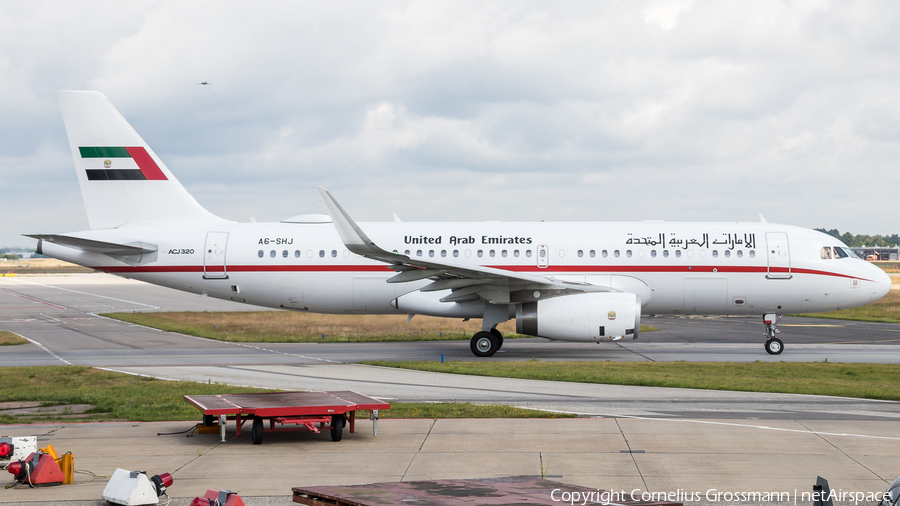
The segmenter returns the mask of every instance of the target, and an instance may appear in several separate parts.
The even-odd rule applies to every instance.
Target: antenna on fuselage
[[[762,214],[763,213],[759,213],[759,218],[761,223],[767,223],[767,221]]]

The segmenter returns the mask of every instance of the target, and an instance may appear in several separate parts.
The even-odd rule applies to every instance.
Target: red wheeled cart
[[[355,429],[355,410],[363,409],[372,410],[373,434],[377,434],[377,410],[390,409],[390,404],[352,391],[333,392],[288,392],[184,396],[185,401],[203,413],[204,425],[214,425],[214,417],[218,417],[222,442],[225,442],[225,424],[227,419],[235,420],[236,434],[240,438],[243,422],[252,419],[251,436],[253,444],[262,444],[263,432],[307,430],[317,433],[324,429],[329,429],[333,441],[341,441],[343,428],[349,421],[349,429],[352,434]],[[298,425],[291,428],[275,428],[276,423],[283,425]],[[269,427],[263,425],[267,419]]]

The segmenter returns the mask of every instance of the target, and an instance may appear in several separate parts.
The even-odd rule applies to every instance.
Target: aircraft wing
[[[415,258],[385,250],[374,243],[335,199],[328,190],[322,187],[317,187],[341,239],[350,251],[361,256],[389,264],[398,274],[388,279],[388,283],[409,282],[432,278],[432,283],[420,289],[425,292],[452,289],[453,293],[443,298],[442,302],[464,302],[482,297],[494,304],[517,302],[516,292],[540,290],[563,290],[567,292],[612,291],[610,287],[599,287],[591,284],[564,282],[543,276],[514,272],[501,269],[442,260],[438,261]]]
[[[136,255],[152,253],[158,250],[156,245],[140,242],[136,242],[124,244],[106,242],[72,236],[52,234],[37,234],[29,235],[25,236],[65,246],[80,250],[105,254],[110,255]]]

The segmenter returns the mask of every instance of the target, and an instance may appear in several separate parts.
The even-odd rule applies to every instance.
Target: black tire
[[[332,440],[336,442],[341,441],[342,437],[342,430],[344,426],[345,420],[343,415],[333,415],[331,421],[331,434]]]
[[[202,425],[207,426],[218,425],[217,421],[217,417],[214,415],[203,415],[202,420]]]
[[[771,338],[766,341],[765,346],[766,352],[771,355],[778,355],[782,353],[784,349],[784,344],[780,339],[776,338]]]
[[[263,437],[264,427],[264,423],[262,418],[257,416],[253,419],[251,431],[251,439],[253,444],[258,445],[262,443]]]
[[[474,335],[470,342],[470,348],[474,355],[478,357],[489,357],[495,354],[499,347],[499,343],[496,337],[490,332],[480,331]]]
[[[504,340],[501,332],[495,328],[492,328],[490,331],[493,336],[497,339],[498,343],[497,351],[498,350],[499,351],[502,347],[504,343]]]

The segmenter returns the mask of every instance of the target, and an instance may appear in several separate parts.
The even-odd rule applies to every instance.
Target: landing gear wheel
[[[775,355],[781,354],[784,348],[783,342],[777,338],[772,338],[767,340],[765,344],[765,348],[768,354]]]
[[[498,345],[497,350],[501,349],[504,343],[504,340],[502,334],[495,328],[491,328],[490,332],[497,340],[498,341]]]
[[[470,342],[470,348],[474,355],[480,357],[489,357],[495,354],[500,346],[498,339],[491,332],[481,331],[474,335]]]
[[[263,420],[261,417],[255,416],[252,423],[251,434],[251,439],[253,444],[258,445],[262,443],[264,427],[263,424]]]
[[[342,431],[344,424],[345,420],[343,415],[333,415],[331,421],[331,435],[332,441],[336,442],[341,441],[342,437]]]

